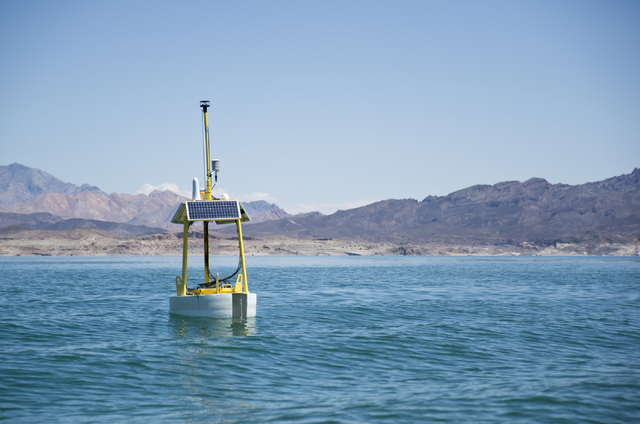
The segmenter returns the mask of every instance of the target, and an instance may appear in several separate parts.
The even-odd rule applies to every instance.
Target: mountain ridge
[[[541,178],[532,178],[523,182],[507,181],[489,185],[476,185],[456,191],[445,196],[427,196],[421,201],[414,199],[388,199],[358,208],[338,211],[330,215],[315,213],[292,215],[267,201],[242,202],[252,218],[251,225],[245,225],[244,235],[257,237],[278,235],[302,239],[338,239],[398,244],[442,243],[467,245],[529,243],[548,245],[560,242],[584,242],[637,243],[640,238],[640,169],[635,168],[632,173],[578,185],[552,184]],[[46,212],[63,220],[79,219],[116,222],[155,229],[176,230],[176,226],[169,222],[178,204],[189,199],[168,191],[134,195],[113,193],[109,195],[96,188],[81,190],[84,186],[66,185],[57,179],[48,186],[77,193],[43,193],[26,203],[14,202],[5,212],[29,215]],[[24,187],[25,175],[29,174],[21,164],[2,168],[19,167],[23,178],[11,187]],[[23,197],[33,196],[35,190],[23,193]],[[40,181],[38,190],[49,187]],[[1,188],[10,186],[4,178]],[[40,177],[54,177],[43,172]],[[78,221],[77,225],[91,225]],[[30,225],[17,221],[16,225]],[[220,232],[230,231],[221,227]]]
[[[96,187],[85,184],[80,186],[70,183],[66,183],[43,171],[17,164],[6,166],[0,166],[0,199],[4,199],[0,207],[7,213],[30,215],[41,213],[47,213],[66,220],[76,219],[81,220],[92,220],[146,227],[138,230],[144,233],[158,229],[173,230],[178,227],[170,222],[179,204],[190,199],[168,190],[164,191],[155,190],[148,195],[142,194],[113,193],[108,194]],[[250,224],[291,216],[276,205],[263,201],[241,202],[251,218]],[[81,225],[89,225],[82,221],[71,221]],[[126,228],[111,225],[110,228]],[[25,222],[34,219],[26,217]],[[101,229],[107,225],[100,224]],[[134,231],[127,228],[125,232]],[[0,227],[3,222],[0,218]]]
[[[73,229],[92,228],[96,228],[122,235],[129,236],[147,235],[161,233],[166,231],[165,229],[105,221],[78,218],[64,219],[58,216],[46,213],[23,214],[7,212],[0,212],[0,229],[23,227],[32,230],[37,230],[60,231]]]
[[[6,166],[0,166],[0,209],[4,209],[15,203],[25,203],[34,199],[40,195],[51,192],[55,192],[73,195],[86,191],[97,193],[103,193],[99,188],[85,183],[81,187],[71,183],[66,183],[46,172],[35,168],[32,168],[16,163]]]
[[[475,244],[482,243],[491,244],[533,242],[541,244],[550,244],[565,240],[618,240],[637,241],[640,236],[640,168],[631,173],[598,182],[579,185],[551,184],[540,178],[533,178],[521,183],[516,181],[503,182],[492,185],[478,185],[457,191],[445,196],[429,196],[420,201],[413,199],[389,199],[358,208],[337,212],[332,215],[282,219],[253,225],[244,232],[250,236],[263,236],[275,234],[299,238],[339,238],[357,241],[388,242],[393,244],[434,242]]]

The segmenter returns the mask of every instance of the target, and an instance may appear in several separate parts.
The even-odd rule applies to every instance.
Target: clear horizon
[[[391,198],[423,199],[429,195],[442,196],[470,186],[541,177],[552,183],[581,184],[630,173],[640,165],[640,3],[628,1],[521,1],[455,2],[399,1],[301,2],[285,1],[233,3],[196,1],[183,4],[169,2],[77,1],[3,2],[0,7],[0,166],[16,163],[43,170],[66,182],[95,185],[105,192],[135,193],[158,187],[189,194],[192,177],[203,178],[201,100],[210,100],[209,118],[212,156],[222,161],[217,189],[243,201],[266,200],[293,214],[315,210],[328,213]]]

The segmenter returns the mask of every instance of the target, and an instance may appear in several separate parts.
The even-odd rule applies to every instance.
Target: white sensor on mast
[[[220,160],[218,159],[214,159],[212,160],[211,161],[211,171],[213,171],[215,176],[215,182],[217,182],[217,174],[220,170]]]
[[[192,200],[197,201],[202,200],[200,195],[199,182],[197,178],[194,178],[192,184]]]

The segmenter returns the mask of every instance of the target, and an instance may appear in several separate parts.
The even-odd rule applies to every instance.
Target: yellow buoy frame
[[[178,286],[178,276],[176,280],[177,284],[177,296],[186,296],[187,268],[187,264],[188,242],[188,233],[189,223],[187,219],[185,219],[183,229],[184,227],[183,240],[183,248],[182,271],[182,278],[180,279],[180,283]]]
[[[241,273],[243,284],[243,289],[242,293],[249,293],[247,282],[246,271],[244,251],[243,245],[243,241],[241,225],[241,220],[237,219],[236,222],[237,230],[239,245],[239,250],[241,263],[241,267],[242,275]]]
[[[215,289],[205,289],[187,290],[188,231],[190,223],[185,212],[184,216],[183,239],[182,277],[176,277],[177,296],[185,296],[189,294],[194,294],[198,295],[205,294],[238,293],[249,293],[247,279],[241,224],[242,218],[235,220],[238,236],[241,266],[242,273],[238,277],[235,287],[221,287],[219,282],[218,275],[216,275],[216,285]],[[209,201],[214,200],[212,196],[211,167],[209,143],[209,132],[207,114],[207,110],[209,106],[209,101],[202,101],[201,105],[204,114],[205,136],[206,160],[206,183],[205,200]],[[208,225],[211,220],[203,220],[204,244],[205,283],[209,283],[209,242]],[[241,282],[241,291],[237,291],[239,282]]]
[[[177,276],[176,280],[177,296],[184,296],[190,294],[201,295],[210,294],[233,293],[249,293],[242,233],[241,220],[235,220],[237,230],[240,256],[241,268],[242,273],[238,275],[235,286],[228,285],[228,287],[220,284],[219,277],[216,273],[216,284],[215,288],[205,289],[198,289],[190,290],[186,288],[187,276],[188,252],[188,236],[189,222],[185,217],[184,221],[183,240],[182,271],[182,276]],[[208,260],[208,251],[205,249],[205,256]],[[207,283],[210,280],[206,278]],[[208,273],[208,269],[204,270]]]

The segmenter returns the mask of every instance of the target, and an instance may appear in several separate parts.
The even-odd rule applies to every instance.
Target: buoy
[[[183,241],[182,274],[176,277],[177,296],[170,296],[170,313],[191,316],[205,316],[219,318],[246,318],[256,316],[257,297],[255,293],[250,293],[248,287],[241,223],[251,220],[238,200],[232,200],[224,193],[219,199],[212,196],[212,170],[217,183],[217,174],[220,169],[219,159],[210,160],[209,135],[207,116],[209,101],[199,102],[202,109],[205,129],[206,173],[206,187],[203,200],[201,197],[198,180],[193,180],[192,200],[184,202],[177,209],[170,222],[183,225]],[[217,273],[214,278],[210,271],[209,250],[209,226],[211,222],[220,225],[235,223],[238,237],[239,263],[235,272],[228,277],[220,278]],[[192,288],[187,288],[188,230],[192,224],[199,221],[203,222],[204,244],[204,280]],[[235,283],[231,282],[235,277]]]

